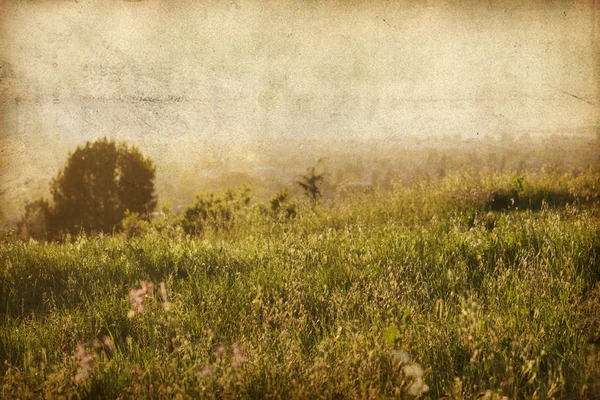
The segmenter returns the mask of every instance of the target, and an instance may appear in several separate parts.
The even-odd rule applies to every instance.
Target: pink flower
[[[105,335],[105,336],[102,337],[102,343],[111,351],[115,350],[114,349],[114,343],[111,338]]]
[[[220,345],[216,347],[214,352],[215,356],[217,359],[221,359],[225,353],[225,348],[221,345]]]
[[[246,357],[242,348],[242,347],[237,344],[233,344],[233,354],[232,361],[231,365],[235,368],[239,368],[241,365],[247,361],[247,357]]]
[[[140,281],[140,288],[131,289],[129,296],[131,305],[133,306],[133,309],[128,312],[127,315],[130,318],[134,317],[137,314],[141,314],[143,311],[143,303],[145,298],[152,297],[153,293],[153,288],[154,284],[150,281]]]
[[[202,368],[203,369],[199,372],[199,376],[203,378],[206,378],[210,376],[213,372],[213,368],[211,365],[207,365]]]
[[[169,311],[171,309],[171,305],[168,299],[167,291],[164,282],[159,283],[159,292],[161,299],[163,303],[163,307],[165,311]]]
[[[78,344],[76,348],[75,356],[78,361],[78,366],[77,373],[75,377],[75,382],[79,383],[85,380],[87,380],[93,371],[94,363],[94,354],[87,351],[84,345]]]

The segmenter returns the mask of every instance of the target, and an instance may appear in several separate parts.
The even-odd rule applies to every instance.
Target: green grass
[[[588,171],[577,173],[549,172],[526,176],[514,208],[490,213],[486,195],[501,189],[508,192],[514,184],[513,175],[463,173],[388,190],[341,191],[336,198],[316,204],[297,204],[296,218],[288,218],[258,203],[236,211],[226,224],[205,223],[201,236],[185,235],[180,227],[161,223],[133,236],[82,236],[63,243],[37,243],[6,235],[0,245],[0,398],[78,397],[175,398],[413,398],[420,393],[423,398],[473,398],[484,392],[491,398],[578,398],[599,396],[600,358],[594,344],[600,343],[600,242],[599,173]],[[140,281],[154,281],[154,293],[143,298],[143,310],[129,319],[131,289],[140,288]],[[159,281],[167,286],[169,310],[158,291]],[[561,201],[551,200],[559,192]]]

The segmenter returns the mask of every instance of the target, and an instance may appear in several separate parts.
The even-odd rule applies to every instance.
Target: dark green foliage
[[[208,226],[218,229],[228,228],[233,224],[236,214],[248,209],[252,195],[250,186],[243,186],[236,190],[227,190],[225,193],[215,194],[211,192],[197,195],[194,203],[185,209],[181,223],[181,225],[185,232],[191,234],[199,234]]]
[[[51,220],[51,209],[49,204],[46,200],[40,199],[31,203],[30,203],[25,206],[25,214],[18,225],[18,230],[23,238],[29,237],[35,239],[47,239],[49,227],[48,225]]]
[[[101,231],[110,232],[124,214],[120,209],[118,193],[117,169],[118,155],[116,143],[104,140],[93,143],[88,143],[83,147],[79,147],[69,157],[64,168],[53,181],[51,187],[51,192],[54,202],[54,214],[58,223],[57,231],[64,231],[74,234],[81,232]]]
[[[127,211],[143,214],[149,214],[156,206],[156,198],[154,192],[154,184],[155,168],[151,160],[144,158],[136,148],[130,148],[125,144],[102,139],[93,143],[88,142],[84,147],[79,147],[70,156],[64,168],[53,182],[51,190],[54,201],[55,226],[61,231],[76,233],[80,231],[91,232],[97,231],[110,232],[117,227]]]
[[[146,218],[141,217],[138,213],[126,211],[125,215],[121,222],[121,227],[127,237],[138,237],[145,233],[149,233],[151,224],[149,220]]]
[[[322,196],[321,187],[323,183],[324,178],[324,174],[316,172],[316,167],[312,167],[308,169],[307,173],[300,178],[297,183],[305,192],[305,193],[311,200],[315,202],[319,200]]]
[[[524,177],[521,175],[515,175],[512,180],[510,189],[499,189],[492,192],[489,198],[489,208],[494,211],[506,210],[520,206],[520,196],[523,192],[523,187]]]
[[[489,205],[490,209],[495,211],[506,210],[514,208],[519,199],[519,195],[517,191],[513,189],[511,190],[498,189],[490,194]]]
[[[269,202],[272,214],[276,217],[292,218],[296,216],[297,211],[297,207],[296,203],[291,201],[287,187],[278,192],[272,197]]]
[[[568,187],[561,187],[538,185],[533,186],[528,184],[523,175],[517,175],[512,178],[510,187],[506,188],[498,188],[486,194],[477,196],[464,196],[462,197],[477,201],[484,206],[485,209],[495,211],[520,210],[527,210],[538,211],[545,207],[561,207],[578,203],[592,203],[598,200],[600,193],[599,185],[593,181],[586,181],[578,189],[577,193],[570,191]],[[577,176],[570,175],[571,179]]]
[[[24,227],[33,226],[32,219],[37,218],[36,226],[45,226],[49,231],[49,235],[54,236],[67,233],[72,234],[83,232],[109,232],[120,229],[120,223],[127,211],[141,215],[147,215],[154,210],[156,203],[154,186],[155,168],[151,160],[143,156],[136,147],[130,147],[124,143],[116,143],[105,138],[94,142],[88,142],[83,146],[78,147],[68,158],[64,168],[51,183],[52,205],[40,200],[26,212],[25,220],[20,224]]]

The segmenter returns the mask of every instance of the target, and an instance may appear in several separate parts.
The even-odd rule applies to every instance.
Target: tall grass
[[[513,175],[457,174],[387,190],[340,191],[334,200],[317,204],[298,204],[295,217],[276,215],[265,205],[255,204],[228,216],[228,226],[206,224],[200,235],[188,235],[176,226],[147,227],[143,233],[78,237],[64,243],[26,242],[9,235],[2,239],[0,254],[0,398],[74,397],[241,398],[469,398],[483,394],[489,398],[575,398],[599,396],[599,361],[594,345],[600,338],[597,307],[600,303],[600,223],[597,199],[599,175],[591,171],[575,174],[555,171],[525,176],[518,199],[538,199],[541,205],[490,212],[489,194],[499,190],[511,191]],[[561,193],[568,201],[552,202],[554,194]]]

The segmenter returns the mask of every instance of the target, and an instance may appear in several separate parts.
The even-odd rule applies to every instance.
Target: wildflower
[[[128,317],[132,317],[136,314],[141,314],[143,311],[143,302],[146,292],[142,289],[135,288],[130,291],[129,299],[130,297],[130,302],[134,309],[128,312]]]
[[[415,397],[419,397],[423,394],[429,392],[429,387],[424,382],[422,377],[423,375],[423,369],[419,364],[415,363],[414,364],[408,365],[403,368],[404,373],[406,378],[412,380],[407,388],[407,393],[411,396]]]
[[[239,368],[241,365],[247,361],[247,359],[242,348],[242,347],[237,344],[233,344],[233,354],[232,361],[231,365],[235,368]]]
[[[407,378],[418,379],[416,378],[421,378],[423,374],[423,371],[420,365],[416,363],[410,365],[408,365],[404,367],[404,373]]]
[[[213,368],[211,365],[207,365],[202,368],[203,369],[199,372],[199,376],[203,378],[206,378],[210,376],[213,372]]]
[[[403,351],[399,350],[396,350],[392,351],[392,356],[396,359],[397,359],[403,364],[408,364],[410,361],[410,355],[407,353]]]
[[[225,348],[221,345],[220,345],[215,348],[214,354],[217,359],[221,359],[225,353]]]
[[[409,396],[418,397],[425,393],[429,392],[429,387],[423,381],[423,369],[419,364],[415,363],[404,367],[404,375],[411,381],[406,390]]]
[[[168,297],[166,289],[164,282],[159,283],[159,292],[161,299],[163,303],[163,307],[165,311],[169,311],[171,309],[171,305],[169,301],[168,302]]]
[[[114,349],[114,343],[111,338],[105,335],[102,338],[102,342],[105,346],[107,348],[111,351],[115,350]]]
[[[93,371],[94,356],[93,353],[88,352],[83,344],[78,344],[76,348],[75,356],[78,361],[78,366],[77,373],[75,377],[75,382],[79,383],[89,378],[89,377]]]
[[[423,382],[422,378],[417,378],[408,386],[407,391],[407,392],[410,396],[419,397],[423,394],[428,392],[429,391],[429,387]]]
[[[152,296],[153,294],[153,289],[154,285],[153,282],[149,281],[140,281],[140,286],[143,291],[149,296]]]
[[[132,310],[128,311],[127,316],[130,318],[134,317],[137,314],[141,314],[143,311],[143,303],[144,299],[153,295],[153,286],[154,284],[150,281],[140,281],[140,288],[135,288],[131,290],[129,296],[131,305],[134,306]]]
[[[163,302],[165,302],[168,300],[167,296],[166,287],[164,282],[161,282],[159,285],[159,293]]]

